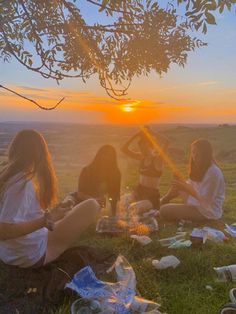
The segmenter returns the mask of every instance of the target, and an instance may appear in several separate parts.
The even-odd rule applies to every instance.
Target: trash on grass
[[[190,238],[194,247],[200,246],[206,242],[208,235],[207,231],[199,228],[194,228],[191,233]]]
[[[217,280],[219,282],[235,282],[236,280],[236,265],[231,265],[227,266],[219,267],[214,267],[215,272],[216,271],[218,279],[217,277]]]
[[[179,259],[172,255],[163,257],[159,260],[154,260],[153,259],[152,264],[155,268],[160,270],[165,269],[171,267],[173,267],[175,269],[180,263]]]
[[[195,228],[193,229],[191,234],[190,237],[192,241],[194,246],[200,245],[205,243],[207,240],[222,241],[220,242],[225,241],[228,239],[223,232],[217,229],[212,228],[208,227],[203,227],[205,228]]]
[[[186,233],[183,233],[179,234],[173,237],[165,238],[159,240],[159,241],[161,245],[161,246],[166,247],[168,247],[177,241],[181,240],[185,240]]]
[[[134,235],[129,236],[133,239],[134,239],[142,245],[146,245],[152,242],[152,239],[150,237],[143,235],[145,236]]]
[[[213,291],[214,290],[212,286],[208,285],[206,285],[205,288],[210,291]]]
[[[232,225],[225,224],[226,228],[225,231],[231,235],[232,237],[236,237],[236,224],[230,224]]]
[[[119,256],[114,264],[109,271],[110,273],[114,268],[116,273],[118,282],[114,283],[104,282],[97,279],[91,267],[87,266],[75,274],[71,282],[65,286],[75,291],[84,299],[90,301],[96,301],[101,311],[98,313],[109,314],[121,314],[142,313],[152,313],[161,314],[158,310],[159,304],[140,298],[135,297],[136,279],[133,269],[126,259],[122,256]],[[75,301],[72,305],[71,312],[73,314],[83,313],[76,310]],[[91,310],[89,313],[94,313]]]
[[[207,231],[207,239],[218,241],[223,241],[227,240],[227,238],[223,232],[217,229],[212,228],[208,227],[204,227],[203,230],[206,231]]]
[[[190,240],[177,240],[177,241],[173,243],[169,246],[167,247],[169,248],[178,249],[176,248],[181,248],[190,247],[192,243]]]

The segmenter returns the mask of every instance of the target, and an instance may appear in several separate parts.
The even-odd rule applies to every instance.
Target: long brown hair
[[[197,163],[193,160],[191,152],[190,154],[189,169],[189,177],[194,181],[200,182],[202,181],[204,177],[206,172],[211,165],[216,162],[213,155],[213,151],[212,146],[208,140],[202,138],[195,141],[191,144],[191,148],[195,147],[200,155],[201,156],[200,160],[201,161]]]
[[[89,170],[91,174],[91,179],[95,180],[97,185],[100,182],[105,181],[108,185],[108,191],[111,195],[118,194],[119,194],[120,190],[120,185],[121,175],[120,171],[118,167],[116,150],[115,149],[112,145],[103,145],[98,151],[95,156],[92,162],[87,167]]]
[[[13,139],[9,147],[8,154],[8,162],[6,167],[0,172],[0,195],[2,196],[9,186],[15,182],[9,183],[11,178],[18,174],[22,173],[21,178],[24,178],[26,182],[32,178],[38,199],[42,208],[44,209],[54,206],[57,200],[57,182],[53,165],[47,143],[40,133],[31,129],[26,129],[19,132]]]

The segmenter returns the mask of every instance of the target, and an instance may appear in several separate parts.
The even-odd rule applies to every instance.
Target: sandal
[[[229,293],[229,296],[232,303],[236,304],[236,288],[232,288]]]
[[[219,313],[222,314],[236,314],[236,304],[232,303],[227,303],[229,304],[226,304],[221,308]]]

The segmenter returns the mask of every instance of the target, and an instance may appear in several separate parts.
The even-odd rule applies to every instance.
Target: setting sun
[[[122,106],[122,110],[125,112],[132,112],[134,109],[132,105],[128,104]]]

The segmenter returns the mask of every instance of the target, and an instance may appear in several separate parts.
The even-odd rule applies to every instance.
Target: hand
[[[62,201],[64,202],[60,203],[59,207],[64,208],[68,208],[68,210],[70,210],[74,207],[75,203],[71,200],[69,199],[66,201]]]
[[[55,223],[56,222],[64,218],[66,214],[70,211],[71,208],[69,207],[65,207],[60,205],[62,204],[59,204],[49,211],[50,220]]]
[[[179,180],[174,180],[172,184],[173,187],[185,192],[198,199],[199,198],[196,191],[195,190],[192,186],[191,184],[185,182],[185,181],[178,179]]]
[[[189,184],[184,181],[184,180],[177,178],[178,179],[174,179],[172,182],[172,186],[174,189],[183,190],[181,191],[186,191],[188,188]]]

